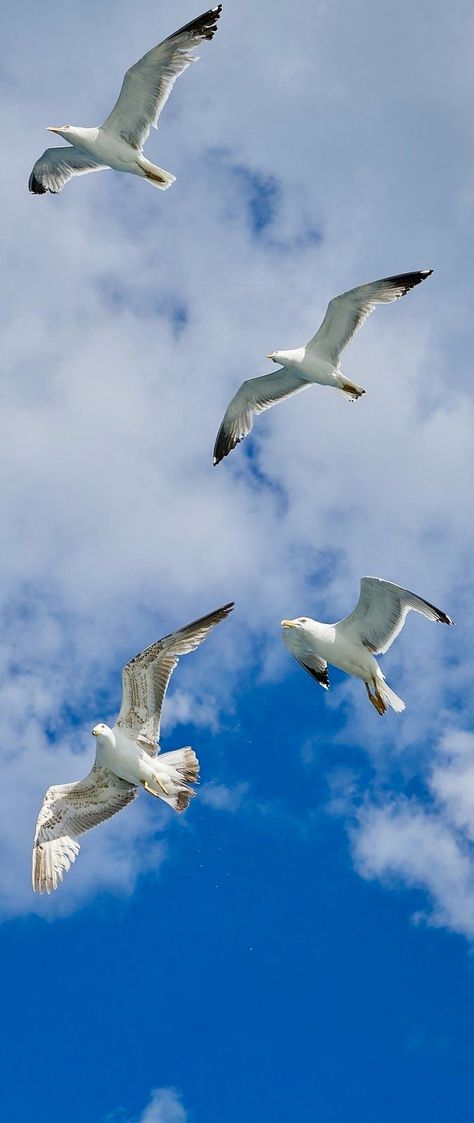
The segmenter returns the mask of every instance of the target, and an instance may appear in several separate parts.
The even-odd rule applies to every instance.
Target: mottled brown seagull
[[[160,722],[162,705],[171,676],[181,656],[196,649],[214,626],[233,610],[232,602],[158,641],[135,657],[122,670],[122,700],[119,714],[113,728],[102,722],[93,727],[92,734],[96,739],[96,760],[85,780],[49,787],[37,819],[32,862],[32,889],[48,893],[55,889],[79,852],[78,836],[115,814],[135,798],[140,787],[169,804],[177,812],[184,811],[195,792],[189,785],[198,781],[199,763],[193,749],[186,747],[159,755]]]

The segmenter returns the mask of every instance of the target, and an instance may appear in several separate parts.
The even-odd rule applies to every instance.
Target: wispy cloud
[[[416,910],[415,918],[465,935],[471,940],[474,936],[474,734],[460,730],[453,730],[444,735],[436,753],[435,763],[427,773],[428,798],[408,798],[395,792],[376,799],[369,797],[358,815],[357,826],[351,831],[354,859],[358,870],[365,878],[380,878],[387,884],[405,884],[410,887],[424,890],[428,895],[430,906]]]
[[[174,1088],[161,1088],[153,1091],[150,1101],[143,1114],[140,1118],[139,1123],[187,1123],[188,1118],[188,1114],[183,1104],[180,1094]]]
[[[108,1115],[105,1123],[187,1123],[189,1117],[183,1103],[182,1097],[179,1091],[172,1087],[161,1087],[153,1090],[148,1103],[140,1117],[134,1116],[133,1120],[124,1109],[119,1109]]]
[[[200,790],[200,799],[206,805],[216,810],[232,812],[238,811],[248,793],[250,785],[245,782],[239,782],[235,786],[231,787],[221,783],[208,783],[203,785]]]

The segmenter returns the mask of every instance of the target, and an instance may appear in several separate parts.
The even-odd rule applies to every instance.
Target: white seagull
[[[427,278],[433,270],[422,270],[381,279],[354,288],[332,299],[329,304],[323,321],[317,332],[306,345],[295,349],[274,351],[266,357],[281,365],[276,372],[244,381],[228,406],[217,436],[214,449],[214,465],[218,464],[252,429],[254,416],[266,410],[277,403],[317,383],[339,389],[352,401],[365,393],[364,389],[343,375],[339,365],[341,352],[378,304],[394,302]]]
[[[78,836],[116,813],[134,799],[140,786],[152,795],[162,799],[178,812],[184,811],[195,793],[189,784],[198,782],[199,763],[193,749],[186,747],[158,756],[162,705],[171,676],[180,656],[197,648],[212,628],[232,611],[234,604],[230,603],[158,641],[135,657],[123,668],[121,709],[113,729],[104,723],[96,724],[91,733],[97,740],[95,763],[87,777],[82,781],[49,787],[37,819],[32,861],[32,889],[49,893],[55,889],[79,852]]]
[[[126,72],[118,99],[111,113],[100,127],[85,128],[68,125],[60,127],[49,127],[48,131],[58,134],[72,146],[47,149],[34,165],[29,181],[29,190],[35,194],[59,193],[71,177],[109,168],[143,177],[158,189],[165,190],[175,181],[175,176],[150,162],[143,156],[143,146],[148,137],[152,126],[156,128],[159,117],[177,79],[196,58],[190,51],[204,40],[213,38],[222,8],[220,4],[195,19],[149,51]]]
[[[383,715],[389,706],[397,712],[405,710],[405,703],[388,686],[374,655],[386,652],[402,629],[409,611],[414,610],[432,620],[450,625],[454,623],[447,614],[417,595],[395,584],[377,577],[362,577],[360,584],[360,596],[354,611],[336,624],[326,624],[305,617],[281,621],[284,643],[304,669],[325,689],[329,689],[328,663],[364,681],[369,699],[379,714]]]

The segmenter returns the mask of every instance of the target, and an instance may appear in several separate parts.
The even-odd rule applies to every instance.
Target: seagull
[[[36,194],[59,193],[71,177],[109,168],[143,177],[159,190],[166,190],[175,180],[175,176],[148,161],[143,154],[143,146],[148,137],[152,126],[157,128],[157,122],[176,80],[196,58],[190,51],[200,43],[213,38],[222,9],[221,3],[195,19],[150,50],[126,72],[118,99],[112,111],[103,124],[93,128],[83,128],[70,125],[48,128],[68,142],[73,148],[48,148],[35,163],[29,179],[29,190]]]
[[[348,399],[355,400],[365,394],[366,390],[342,374],[339,364],[342,351],[378,304],[394,302],[431,275],[432,269],[412,272],[382,279],[358,286],[334,298],[329,302],[323,322],[317,332],[306,345],[295,349],[273,351],[266,357],[280,365],[276,372],[244,381],[228,406],[217,436],[214,449],[214,465],[218,464],[252,429],[254,416],[316,383],[340,389]]]
[[[33,890],[48,894],[57,887],[79,852],[78,836],[112,816],[134,799],[140,787],[167,803],[177,812],[184,812],[195,792],[188,784],[198,782],[199,763],[193,749],[186,747],[159,755],[160,722],[162,705],[171,676],[181,656],[196,649],[214,626],[229,614],[235,606],[232,602],[159,640],[135,657],[123,668],[121,709],[113,729],[104,723],[96,724],[91,733],[96,739],[96,759],[87,777],[81,781],[53,786],[47,790],[37,820],[32,859],[32,878]]]
[[[336,624],[326,624],[305,617],[281,621],[284,643],[304,669],[325,689],[329,689],[328,663],[364,681],[369,699],[379,714],[383,715],[389,706],[398,713],[405,709],[405,703],[388,686],[374,655],[386,653],[403,627],[408,613],[411,609],[432,620],[452,625],[453,621],[448,615],[424,599],[394,583],[375,577],[362,577],[360,584],[360,596],[354,611]]]

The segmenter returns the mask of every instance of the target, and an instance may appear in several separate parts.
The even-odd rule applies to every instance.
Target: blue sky
[[[51,1123],[212,1123],[363,1120],[470,1121],[473,1100],[474,738],[472,723],[472,244],[473,207],[471,5],[348,3],[226,1],[218,33],[177,85],[146,153],[178,178],[166,195],[114,173],[77,179],[58,197],[30,198],[25,187],[32,164],[48,141],[46,124],[93,123],[106,116],[127,65],[198,11],[194,1],[49,3],[45,11],[29,5],[2,13],[1,125],[10,153],[0,216],[5,264],[2,283],[0,649],[0,889],[4,1077],[0,1090],[1,1118]],[[83,841],[79,859],[54,898],[36,899],[29,885],[34,819],[46,787],[85,775],[94,754],[89,730],[118,711],[121,666],[152,640],[231,599],[237,609],[195,654],[182,660],[164,709],[162,748],[193,744],[202,763],[199,796],[181,819],[145,796]],[[343,370],[369,392],[356,406],[321,388],[262,416],[246,443],[214,470],[211,449],[225,406],[242,380],[270,369],[264,355],[312,336],[332,295],[372,278],[430,266],[434,276],[395,306],[379,309],[348,350]],[[335,671],[326,695],[293,662],[281,643],[279,621],[302,613],[331,621],[352,609],[362,574],[382,575],[420,593],[455,617],[456,629],[439,629],[414,616],[382,665],[408,710],[380,721],[361,686]]]

